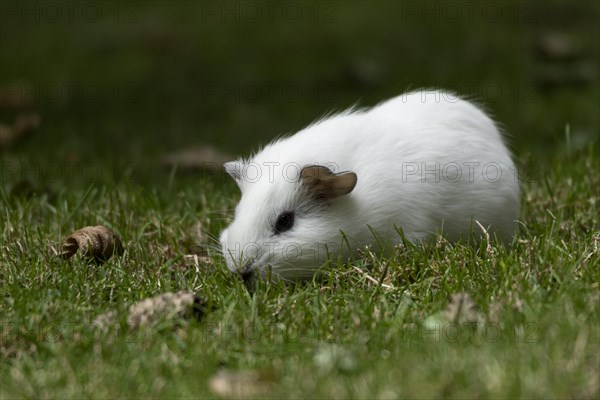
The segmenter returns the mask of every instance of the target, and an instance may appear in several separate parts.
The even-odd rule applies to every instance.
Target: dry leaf
[[[468,293],[464,292],[451,294],[449,303],[447,306],[445,312],[445,316],[448,321],[459,324],[470,323],[476,323],[481,320],[481,315],[478,310],[477,304],[473,300]]]
[[[221,370],[209,379],[209,387],[212,392],[217,395],[224,398],[254,398],[267,395],[271,391],[271,386],[274,380],[274,373],[271,371],[237,371]]]
[[[162,165],[168,169],[177,168],[181,171],[186,171],[188,172],[201,170],[212,171],[217,171],[221,169],[223,164],[234,159],[232,156],[225,154],[214,148],[209,146],[195,147],[197,148],[187,149],[179,152],[166,155],[162,159]]]
[[[540,57],[553,61],[568,61],[583,57],[583,47],[580,41],[576,38],[565,33],[556,31],[554,32],[546,32],[538,38],[535,44],[535,50]]]
[[[38,114],[34,113],[23,113],[18,115],[16,121],[12,126],[0,123],[0,149],[9,147],[26,136],[39,126],[40,119]]]
[[[5,87],[0,98],[0,110],[19,110],[31,108],[33,104],[34,97],[33,94],[37,92],[32,82],[28,81],[12,81],[3,81],[3,88]]]
[[[183,264],[184,268],[193,268],[206,270],[211,267],[215,265],[213,258],[207,255],[189,254],[188,256],[187,254],[183,256]]]
[[[113,254],[120,255],[123,253],[123,246],[120,238],[110,229],[104,226],[89,226],[73,232],[62,244],[62,252],[58,255],[65,259],[70,258],[79,251],[82,257],[93,260],[100,263],[108,260]]]
[[[97,316],[92,323],[92,325],[103,330],[108,330],[111,326],[115,326],[117,324],[118,318],[116,311],[110,311]]]
[[[173,293],[166,293],[145,299],[130,306],[128,310],[128,314],[127,321],[130,328],[135,329],[146,326],[158,321],[170,321],[174,322],[193,319],[200,320],[207,309],[206,303],[198,296],[192,292],[184,291]],[[116,324],[118,320],[118,315],[116,311],[111,311],[100,315],[95,318],[93,324],[104,329]]]
[[[40,116],[36,113],[30,112],[28,113],[22,113],[18,115],[14,124],[13,128],[19,136],[25,135],[29,133],[33,130],[39,127],[40,121]]]
[[[181,319],[188,320],[194,318],[200,321],[206,308],[206,303],[198,296],[191,292],[181,291],[176,293],[166,293],[140,301],[129,308],[128,325],[133,328],[144,326],[158,320],[175,319]]]
[[[15,135],[15,133],[12,127],[8,125],[0,123],[0,149],[7,147],[13,142]]]

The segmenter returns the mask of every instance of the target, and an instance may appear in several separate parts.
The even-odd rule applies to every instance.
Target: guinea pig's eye
[[[292,212],[282,212],[278,217],[276,223],[274,227],[274,230],[276,234],[284,232],[289,230],[293,227],[294,223],[294,213]]]

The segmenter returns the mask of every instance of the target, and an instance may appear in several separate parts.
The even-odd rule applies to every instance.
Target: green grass
[[[0,124],[11,124],[19,111],[3,105],[7,94],[20,84],[30,93],[30,108],[41,115],[41,125],[31,136],[0,153],[0,398],[217,397],[208,384],[221,370],[242,381],[244,371],[255,371],[263,378],[238,395],[279,398],[596,398],[600,397],[600,175],[599,7],[597,2],[516,1],[488,2],[503,14],[494,24],[482,14],[485,3],[476,3],[474,17],[436,21],[437,14],[410,13],[402,7],[420,4],[439,6],[444,2],[353,1],[337,3],[334,21],[310,20],[312,2],[297,2],[308,17],[294,24],[276,15],[275,20],[221,22],[218,17],[201,21],[203,1],[92,2],[104,12],[102,19],[90,23],[76,11],[73,22],[2,14],[6,9],[46,3],[0,0]],[[332,264],[321,281],[290,286],[262,284],[252,297],[228,272],[211,242],[226,224],[240,193],[224,173],[209,176],[164,171],[157,160],[167,152],[206,143],[242,156],[278,135],[298,130],[325,113],[360,102],[364,107],[420,86],[451,88],[480,99],[508,133],[523,177],[522,226],[511,247],[464,246],[439,240],[426,246],[406,246],[388,260],[369,253],[348,265]],[[178,324],[164,320],[140,330],[129,330],[124,317],[104,332],[93,326],[94,317],[116,309],[122,317],[128,305],[159,293],[193,290],[215,308],[200,321]],[[55,251],[69,232],[96,223],[110,226],[124,239],[125,254],[100,266],[55,258]],[[548,60],[536,54],[536,42],[548,32],[567,34],[582,50],[574,60]],[[479,325],[451,323],[443,316],[451,295],[466,291],[479,306]],[[544,87],[544,74],[557,70],[566,75],[582,70],[585,80]],[[299,99],[266,91],[268,87],[302,89]],[[114,5],[133,12],[134,21],[114,20]],[[67,93],[65,83],[101,92],[97,98],[84,92]],[[250,100],[243,90],[259,85],[260,99]],[[54,84],[63,88],[59,100],[51,97]],[[198,265],[185,255],[201,254]],[[225,97],[230,87],[239,99]]]
[[[368,252],[350,265],[335,265],[321,281],[295,286],[261,285],[253,297],[227,273],[217,253],[212,255],[214,262],[192,266],[182,258],[203,243],[195,234],[198,222],[212,235],[226,222],[219,211],[231,208],[235,189],[218,181],[174,180],[168,190],[152,190],[121,184],[95,186],[86,191],[56,193],[51,204],[44,195],[21,199],[3,190],[2,197],[9,205],[3,212],[0,282],[1,293],[1,397],[94,398],[139,397],[212,397],[207,381],[222,368],[234,371],[258,370],[269,375],[266,396],[324,398],[377,397],[597,398],[599,392],[600,324],[598,189],[598,147],[592,147],[552,161],[550,169],[541,171],[541,178],[524,184],[523,226],[512,248],[455,245],[441,241],[422,247],[406,247],[391,259],[381,287],[378,283],[387,262]],[[184,289],[193,290],[217,308],[200,321],[177,327],[150,327],[130,332],[123,323],[109,332],[98,333],[90,322],[97,315],[159,293]],[[91,224],[107,224],[121,234],[127,246],[124,256],[100,266],[56,259],[51,252],[71,230]],[[449,323],[439,317],[452,293],[469,292],[486,318],[479,328]]]

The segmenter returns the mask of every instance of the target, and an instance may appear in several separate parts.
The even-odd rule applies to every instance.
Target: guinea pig
[[[250,158],[226,163],[225,170],[237,182],[242,194],[232,223],[221,233],[220,242],[228,269],[241,274],[245,281],[261,276],[292,281],[310,278],[330,259],[353,257],[359,249],[371,246],[372,251],[385,251],[385,244],[394,245],[405,239],[418,243],[439,234],[451,241],[466,240],[472,235],[510,242],[516,230],[520,209],[520,190],[515,167],[502,135],[493,120],[478,106],[452,93],[440,91],[413,91],[388,100],[370,109],[351,109],[319,120],[291,136],[276,139]]]

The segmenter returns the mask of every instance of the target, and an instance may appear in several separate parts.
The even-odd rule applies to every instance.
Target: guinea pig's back
[[[508,241],[513,235],[519,215],[520,192],[515,168],[501,135],[493,121],[478,107],[451,94],[439,92],[416,92],[391,99],[361,115],[362,121],[356,124],[354,135],[361,139],[349,138],[348,152],[353,153],[353,164],[343,168],[358,173],[358,183],[354,193],[365,203],[364,215],[371,225],[376,219],[382,231],[391,221],[415,239],[423,238],[440,229],[452,239],[464,238],[471,228],[479,230],[478,226],[473,226],[475,220],[503,240]]]

